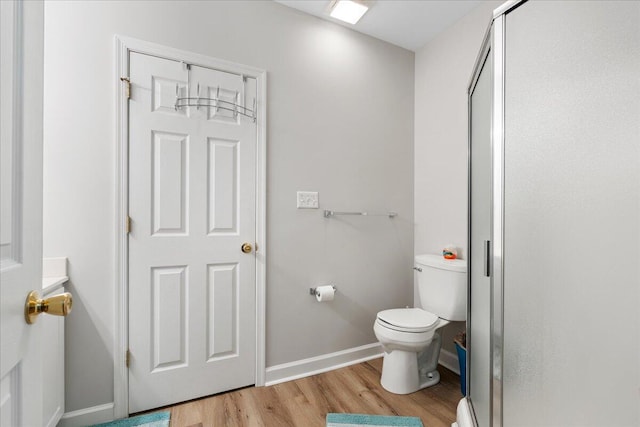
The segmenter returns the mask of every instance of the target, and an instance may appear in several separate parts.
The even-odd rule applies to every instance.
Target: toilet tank
[[[458,259],[448,260],[439,255],[426,254],[415,256],[415,265],[418,269],[418,290],[421,304],[423,309],[432,313],[443,319],[454,321],[466,321],[467,299],[466,261]]]

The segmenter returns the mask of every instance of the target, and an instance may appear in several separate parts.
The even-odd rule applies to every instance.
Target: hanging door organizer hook
[[[174,106],[176,110],[186,107],[196,107],[199,111],[200,107],[214,108],[216,113],[220,110],[231,111],[235,120],[240,115],[250,118],[254,123],[257,121],[256,106],[256,97],[253,101],[253,109],[248,108],[240,104],[239,100],[240,96],[240,90],[228,91],[234,93],[234,102],[220,99],[220,87],[216,87],[216,97],[200,97],[200,83],[197,83],[196,97],[190,97],[190,86],[191,64],[184,63],[188,72],[187,91],[187,96],[181,97],[177,83],[176,86],[176,98]],[[241,76],[244,82],[246,77]]]

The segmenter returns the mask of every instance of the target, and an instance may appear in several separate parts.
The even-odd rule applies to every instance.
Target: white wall
[[[267,1],[201,2],[92,2],[45,2],[45,256],[68,256],[74,309],[67,322],[67,412],[113,402],[114,268],[115,120],[114,34],[129,36],[268,70],[267,297],[267,367],[375,342],[372,326],[377,310],[412,304],[413,211],[413,159],[414,53]],[[319,191],[321,208],[398,211],[398,218],[323,219],[321,211],[295,210],[295,190]],[[308,287],[332,281],[340,291],[333,303],[317,304],[308,293]]]
[[[498,1],[488,1],[483,3],[433,40],[415,53],[415,110],[414,189],[415,195],[414,210],[415,222],[414,249],[416,254],[429,253],[440,253],[445,245],[451,243],[457,246],[461,257],[467,259],[467,147],[468,143],[467,124],[467,88],[478,52],[493,12],[502,2]],[[456,322],[445,328],[443,336],[443,349],[456,352],[452,342],[454,333],[464,329],[464,323]],[[420,306],[416,288],[414,296],[416,306]]]

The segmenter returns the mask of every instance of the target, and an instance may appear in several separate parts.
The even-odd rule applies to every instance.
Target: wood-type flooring
[[[248,387],[164,408],[171,411],[171,427],[262,427],[324,427],[326,414],[330,412],[409,416],[420,417],[425,427],[450,427],[455,420],[456,405],[461,398],[459,376],[440,365],[438,368],[442,378],[439,384],[408,395],[398,395],[385,391],[379,383],[382,364],[381,358],[328,372],[267,387]]]

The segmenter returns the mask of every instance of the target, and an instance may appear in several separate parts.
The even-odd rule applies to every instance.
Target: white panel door
[[[256,94],[256,80],[238,75],[131,52],[130,59],[131,97],[130,101],[129,172],[129,209],[132,227],[129,237],[129,340],[130,352],[129,389],[129,412],[132,413],[254,384],[256,355],[255,252],[243,253],[240,248],[245,241],[253,246],[256,239],[256,125],[252,120],[223,108],[207,107],[186,107],[175,109],[176,94],[196,96],[218,98],[250,107]]]
[[[24,311],[25,300],[29,291],[42,288],[42,122],[43,60],[43,3],[39,1],[19,2],[0,1],[0,8],[0,160],[1,164],[0,223],[0,427],[30,426],[42,426],[42,360],[41,351],[42,321],[29,325],[25,322]]]

